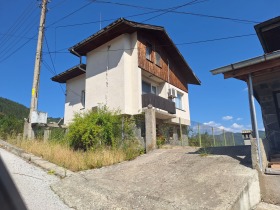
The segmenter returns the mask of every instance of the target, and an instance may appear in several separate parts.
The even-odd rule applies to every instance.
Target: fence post
[[[233,142],[233,146],[235,146],[235,142],[234,133],[232,131]]]
[[[214,133],[214,127],[210,127],[212,128],[212,135],[214,144],[214,148],[216,145]]]
[[[200,131],[200,124],[198,122],[198,130],[199,144],[200,148],[202,145]]]
[[[124,116],[122,116],[122,142],[124,139]]]
[[[225,134],[225,130],[223,128],[223,132],[224,142],[224,146],[227,146],[227,143]]]
[[[183,140],[182,135],[182,131],[181,118],[179,118],[180,134],[181,147],[182,145],[183,147],[183,143],[182,138]]]

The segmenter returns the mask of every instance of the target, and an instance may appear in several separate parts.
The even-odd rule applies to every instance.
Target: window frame
[[[145,56],[147,60],[148,60],[152,62],[152,56],[153,50],[153,46],[150,42],[146,42]],[[150,50],[149,55],[148,53],[147,49],[148,50],[149,48]]]
[[[151,93],[157,95],[158,95],[158,87],[155,85],[151,83],[144,80],[142,80],[142,94],[149,94],[147,93],[143,93],[143,83],[145,83],[149,85],[150,87],[150,92],[148,93]],[[156,92],[154,93],[153,93],[153,89],[154,87]]]
[[[184,107],[183,100],[184,93],[182,93],[177,90],[176,91],[177,98],[176,96],[173,100],[173,101],[175,104],[175,108],[180,110],[184,111]],[[177,106],[178,95],[182,96],[180,98],[180,106]]]
[[[162,59],[160,53],[157,51],[155,51],[155,64],[160,67],[162,67]]]

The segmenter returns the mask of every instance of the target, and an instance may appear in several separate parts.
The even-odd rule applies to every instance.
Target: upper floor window
[[[150,60],[151,62],[152,58],[152,45],[149,43],[147,43],[146,46],[146,59]]]
[[[176,108],[183,110],[183,105],[182,100],[183,94],[177,91],[177,97],[175,99],[175,104]]]
[[[155,57],[156,61],[155,59],[156,66],[157,65],[161,67],[161,57],[159,53],[157,52],[155,52]]]

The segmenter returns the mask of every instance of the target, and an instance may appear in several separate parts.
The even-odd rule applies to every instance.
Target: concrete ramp
[[[210,155],[208,150],[199,150],[189,147],[170,149],[160,149],[141,156],[134,160],[103,168],[81,172],[61,180],[60,182],[53,185],[52,188],[69,206],[78,209],[177,209],[216,209],[220,210],[225,209],[236,209],[241,210],[250,209],[260,202],[260,191],[257,171],[250,168],[248,160],[248,154],[250,157],[250,147],[241,147],[227,156],[224,152],[212,151],[217,154]],[[231,148],[222,148],[226,150]]]

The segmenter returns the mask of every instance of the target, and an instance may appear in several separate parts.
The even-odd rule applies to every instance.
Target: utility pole
[[[35,62],[34,71],[33,83],[32,88],[32,92],[30,110],[29,119],[27,123],[28,128],[27,131],[27,135],[28,139],[34,139],[34,132],[31,121],[32,115],[34,111],[37,111],[38,103],[38,97],[39,81],[41,65],[42,51],[43,42],[45,25],[46,14],[47,10],[47,6],[48,0],[42,0],[41,7],[41,13],[39,29],[37,45]]]

